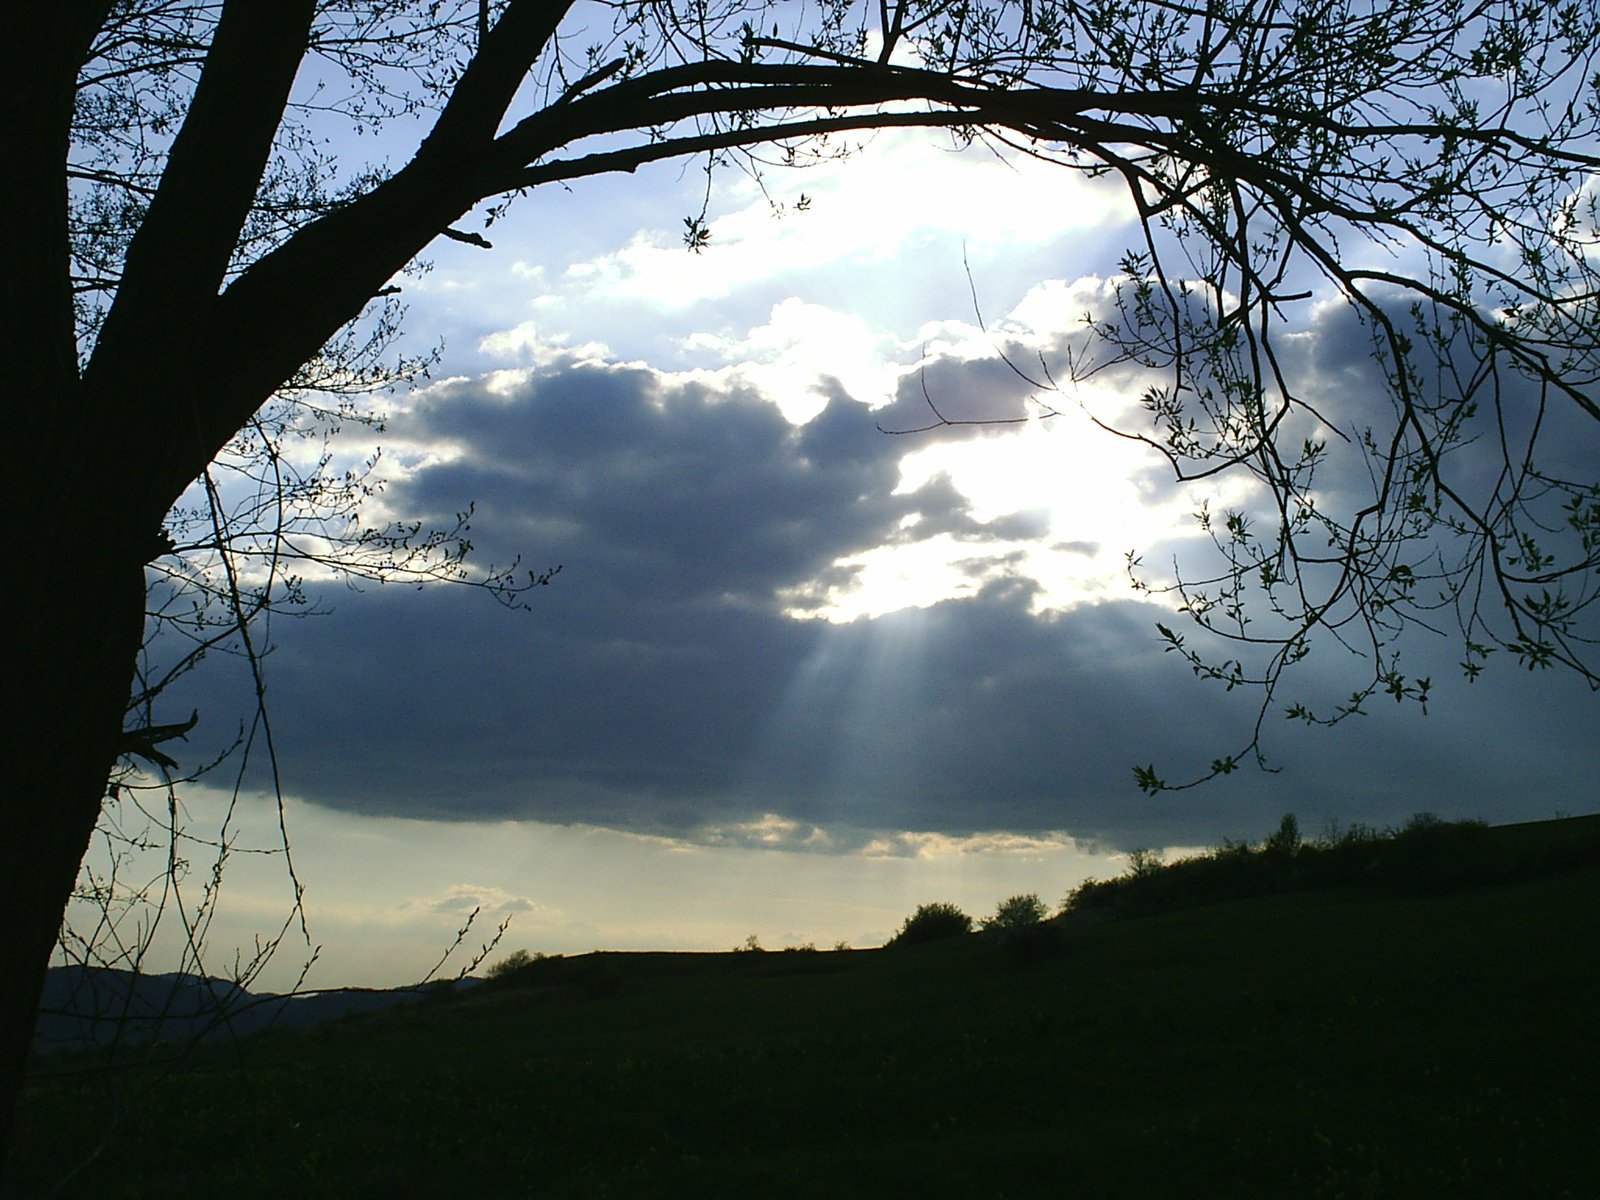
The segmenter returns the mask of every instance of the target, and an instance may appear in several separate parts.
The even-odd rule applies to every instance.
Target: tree
[[[903,947],[917,945],[970,933],[973,927],[972,918],[952,902],[931,902],[919,905],[913,914],[905,918],[900,929],[885,945],[892,947]]]
[[[342,382],[338,338],[393,293],[395,278],[438,236],[487,244],[457,224],[482,203],[485,222],[530,189],[692,154],[757,170],[835,151],[851,130],[920,125],[1123,180],[1144,229],[1113,306],[1085,329],[1100,356],[1039,364],[1045,389],[1116,368],[1142,378],[1149,426],[1119,431],[1155,445],[1184,479],[1242,472],[1259,482],[1260,509],[1204,515],[1223,556],[1217,574],[1169,583],[1189,617],[1242,647],[1220,661],[1163,626],[1168,645],[1205,678],[1262,687],[1266,714],[1285,670],[1328,636],[1368,654],[1371,684],[1331,711],[1293,705],[1298,720],[1338,721],[1375,693],[1424,701],[1429,682],[1400,672],[1395,635],[1441,611],[1458,625],[1469,675],[1498,647],[1533,667],[1565,667],[1598,684],[1591,654],[1600,511],[1592,464],[1596,363],[1596,16],[1591,5],[1439,0],[907,0],[803,6],[716,0],[578,5],[532,0],[67,0],[11,6],[7,21],[15,53],[0,142],[10,181],[0,198],[0,344],[6,360],[15,527],[50,541],[14,575],[8,641],[13,739],[0,866],[13,906],[0,943],[0,1103],[10,1115],[43,970],[117,764],[184,726],[149,704],[124,728],[146,633],[150,564],[170,564],[184,495],[286,389]],[[1331,296],[1363,321],[1381,372],[1382,414],[1347,427],[1300,384],[1284,342],[1306,305]],[[408,112],[432,114],[425,138],[398,169],[348,167],[339,186],[311,131],[317,113],[380,125]],[[1365,469],[1366,495],[1332,504],[1317,490],[1331,460],[1347,450]],[[1213,764],[1219,774],[1259,747],[1261,724],[1246,748]],[[707,237],[703,213],[687,219],[690,247]],[[1167,786],[1151,765],[1139,774],[1147,789]]]
[[[523,970],[536,960],[526,949],[518,949],[491,966],[486,973],[485,978],[492,981],[506,979]]]
[[[981,922],[981,927],[986,931],[995,930],[1003,932],[1029,928],[1038,925],[1048,918],[1048,909],[1036,892],[1009,897],[998,905],[994,914]]]

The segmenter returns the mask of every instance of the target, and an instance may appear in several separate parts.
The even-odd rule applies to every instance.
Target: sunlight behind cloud
[[[786,596],[790,616],[844,622],[975,595],[998,580],[1014,579],[1032,586],[1035,613],[1130,596],[1126,556],[1194,535],[1198,488],[1156,485],[1166,468],[1151,448],[1096,428],[1090,416],[1115,427],[1141,431],[1149,424],[1136,399],[1142,382],[1128,374],[1071,382],[1063,346],[1080,344],[1086,314],[1104,314],[1116,280],[1094,274],[1038,281],[986,326],[945,317],[924,321],[909,337],[893,328],[893,319],[851,302],[825,304],[791,295],[768,306],[763,320],[732,322],[675,335],[685,366],[650,369],[665,386],[691,384],[763,397],[797,427],[810,422],[840,393],[875,410],[898,402],[902,410],[886,429],[937,423],[938,415],[1032,417],[1018,426],[994,425],[971,436],[907,435],[889,452],[901,456],[899,495],[907,496],[941,479],[970,503],[971,528],[920,527],[914,512],[891,539],[835,560],[823,574],[793,582]],[[577,365],[620,367],[614,354],[597,341],[572,342],[540,319],[483,337],[479,351],[520,365],[489,374],[491,394],[509,399],[524,389],[533,371]],[[1218,507],[1244,495],[1244,484],[1230,481],[1223,496],[1214,485],[1204,490]],[[917,412],[917,388],[928,396],[927,413]],[[761,230],[780,226],[763,210]],[[867,424],[859,436],[881,438]]]
[[[769,176],[764,192],[753,180],[730,181],[719,193],[729,209],[711,215],[711,240],[688,271],[678,230],[639,231],[623,248],[568,268],[562,283],[573,291],[642,300],[671,310],[727,294],[779,274],[847,263],[859,269],[850,289],[856,306],[871,307],[878,292],[890,297],[902,283],[897,272],[877,268],[937,236],[950,235],[977,251],[1042,242],[1126,218],[1127,201],[1114,186],[1015,154],[1002,155],[979,145],[958,152],[941,136],[907,129],[879,133],[845,159]]]
[[[491,333],[480,339],[478,345],[479,352],[494,359],[508,360],[531,366],[545,366],[559,361],[582,362],[601,362],[611,356],[606,346],[596,341],[585,341],[574,344],[564,333],[545,333],[546,323],[527,320],[512,328]]]
[[[1118,385],[1089,380],[1034,395],[1031,419],[972,439],[925,441],[909,436],[898,493],[910,494],[942,476],[971,502],[973,520],[986,524],[1025,513],[1039,530],[1028,537],[916,536],[916,523],[908,522],[905,538],[835,562],[844,579],[827,584],[820,604],[814,589],[797,588],[794,615],[844,622],[975,594],[987,583],[1010,576],[1038,584],[1033,606],[1036,613],[1128,596],[1127,557],[1157,544],[1195,536],[1194,513],[1202,495],[1218,508],[1242,502],[1251,491],[1247,478],[1231,476],[1204,486],[1154,486],[1166,469],[1152,448],[1097,427],[1096,419],[1116,429],[1139,430],[1148,425],[1131,380]],[[1035,287],[987,333],[974,326],[947,320],[923,331],[930,354],[965,362],[1000,359],[1002,339],[1010,355],[1027,346],[1045,349],[1081,325],[1084,313],[1103,305],[1109,282],[1092,277],[1069,282],[1051,279]],[[1016,366],[1043,380],[1044,371],[1025,361]],[[930,406],[956,398],[930,396]]]
[[[893,339],[858,316],[792,297],[773,306],[768,321],[740,336],[700,332],[680,341],[691,353],[710,353],[729,365],[707,373],[709,378],[747,383],[772,400],[792,423],[801,424],[816,416],[827,403],[826,378],[836,379],[850,396],[877,407],[891,398],[903,368],[891,358],[897,352]]]

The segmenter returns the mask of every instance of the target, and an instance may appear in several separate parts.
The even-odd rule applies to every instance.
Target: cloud
[[[778,405],[788,419],[796,423],[808,422],[826,407],[831,394],[839,390],[874,407],[890,400],[905,369],[897,360],[900,350],[886,332],[875,329],[861,317],[790,297],[773,306],[766,322],[741,335],[698,332],[683,340],[686,350],[711,353],[729,366],[705,374],[705,379],[753,388]]]
[[[429,898],[417,898],[403,902],[401,908],[421,908],[433,914],[459,916],[464,918],[479,910],[497,915],[515,913],[539,912],[549,915],[551,911],[524,896],[516,896],[496,887],[462,883],[448,886],[442,895]]]
[[[1142,798],[1131,787],[1130,765],[1154,758],[1172,777],[1235,745],[1253,718],[1252,697],[1204,688],[1156,650],[1148,607],[1129,603],[1080,608],[1047,620],[1031,613],[1026,588],[993,586],[978,597],[841,625],[792,621],[767,611],[702,609],[668,614],[648,600],[606,607],[563,582],[564,601],[519,617],[490,612],[457,592],[370,596],[334,616],[298,627],[271,674],[285,775],[308,800],[354,811],[443,819],[522,819],[603,826],[698,842],[844,851],[913,831],[963,839],[998,830],[1036,836],[1054,832],[1112,845],[1192,843],[1257,833],[1290,808],[1313,830],[1325,819],[1397,820],[1415,809],[1474,814],[1534,803],[1540,815],[1571,804],[1597,766],[1583,709],[1537,703],[1511,719],[1467,704],[1540,700],[1544,693],[1519,676],[1496,676],[1469,697],[1448,682],[1432,716],[1386,708],[1337,731],[1306,731],[1281,721],[1270,743],[1284,775],[1247,772],[1198,794]]]
[[[721,847],[732,846],[747,848],[799,851],[835,852],[845,848],[837,838],[818,826],[804,823],[770,812],[747,819],[718,824],[705,824],[694,831],[694,841],[700,844]]]
[[[478,343],[479,351],[493,358],[512,361],[520,365],[544,367],[556,364],[568,365],[577,362],[602,362],[611,356],[607,348],[599,342],[587,341],[573,346],[565,335],[544,333],[540,323],[528,320],[510,329],[493,332],[482,337]]]
[[[940,473],[903,487],[899,444],[879,432],[868,408],[836,390],[822,412],[804,426],[791,425],[773,405],[746,387],[721,390],[700,382],[675,380],[639,367],[577,364],[560,371],[525,373],[506,395],[464,380],[440,385],[412,406],[403,436],[418,444],[453,445],[453,454],[410,475],[389,502],[425,520],[445,521],[467,495],[478,499],[478,529],[487,531],[484,555],[504,561],[514,550],[564,564],[567,578],[582,578],[591,605],[597,588],[648,602],[791,610],[821,603],[819,588],[843,582],[838,562],[882,546],[922,543],[946,533],[974,547],[1004,543],[1031,528],[1031,518],[1003,512],[979,520],[965,497]]]
[[[487,380],[449,380],[415,396],[393,431],[418,454],[388,499],[398,512],[444,519],[475,497],[479,557],[565,566],[528,613],[510,613],[463,589],[323,594],[332,615],[280,628],[267,673],[281,765],[290,790],[317,804],[354,812],[447,820],[510,819],[608,828],[693,843],[896,856],[987,837],[1072,838],[1109,846],[1192,844],[1260,833],[1291,808],[1313,832],[1326,819],[1393,821],[1421,808],[1449,815],[1529,816],[1571,807],[1600,768],[1592,732],[1593,698],[1572,680],[1497,672],[1470,689],[1460,683],[1449,642],[1418,642],[1414,668],[1436,678],[1434,715],[1391,706],[1327,732],[1284,721],[1281,704],[1342,698],[1367,664],[1325,646],[1265,715],[1269,749],[1281,775],[1247,770],[1200,792],[1144,798],[1132,786],[1131,766],[1152,761],[1175,781],[1248,741],[1260,697],[1199,682],[1161,649],[1153,625],[1173,612],[1120,591],[1053,607],[1028,555],[1037,549],[1082,562],[1102,551],[1103,539],[997,497],[980,503],[955,483],[956,455],[1021,435],[980,426],[942,431],[917,453],[950,452],[949,471],[904,469],[908,442],[878,432],[879,413],[833,385],[818,416],[797,426],[752,387],[672,376],[635,365],[562,360]],[[871,571],[871,554],[959,550],[956,592],[868,615],[809,621]],[[1016,402],[1024,389],[1002,365],[975,358],[931,362],[928,383],[986,413]],[[1075,503],[1132,506],[1142,499],[1105,481]],[[196,699],[207,716],[230,706],[216,693]],[[915,407],[921,394],[902,380],[899,402]],[[438,902],[465,906],[466,888]]]
[[[564,284],[575,292],[642,301],[670,311],[782,279],[850,274],[859,301],[882,297],[882,307],[893,307],[906,265],[936,246],[955,250],[958,265],[963,245],[980,257],[1025,246],[1035,247],[1128,220],[1131,210],[1122,186],[1005,150],[957,153],[945,134],[893,129],[864,137],[857,152],[798,171],[775,173],[761,181],[728,179],[718,193],[719,209],[710,215],[711,238],[692,271],[685,270],[681,228],[673,221],[665,228],[638,231],[623,247],[570,266]]]

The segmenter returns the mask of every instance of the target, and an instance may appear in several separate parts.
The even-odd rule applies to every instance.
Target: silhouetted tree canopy
[[[1596,445],[1597,15],[1593,5],[1429,0],[1106,0],[854,3],[536,3],[531,0],[32,0],[8,10],[9,88],[0,138],[9,183],[0,195],[0,285],[16,527],[46,543],[19,571],[8,641],[17,738],[2,867],[15,906],[0,958],[5,1108],[14,1096],[42,971],[119,758],[150,753],[186,714],[157,714],[139,647],[171,614],[146,612],[150,577],[183,581],[222,625],[188,624],[192,637],[247,637],[250,615],[293,593],[290,563],[306,557],[362,572],[456,572],[465,530],[363,529],[361,479],[282,472],[284,436],[359,415],[339,400],[425,368],[383,354],[396,320],[392,282],[439,236],[486,245],[494,217],[532,188],[699,154],[767,170],[847,147],[852,130],[922,125],[1124,182],[1143,234],[1126,257],[1117,300],[1054,360],[1014,364],[1068,402],[1074,382],[1111,369],[1138,376],[1147,422],[1117,432],[1149,442],[1184,479],[1243,473],[1259,485],[1250,507],[1207,514],[1221,566],[1207,578],[1148,579],[1224,645],[1164,629],[1169,645],[1207,679],[1262,686],[1268,713],[1285,669],[1327,640],[1367,655],[1371,682],[1332,709],[1295,702],[1291,716],[1334,722],[1376,693],[1425,701],[1429,683],[1402,670],[1395,638],[1417,623],[1453,629],[1470,675],[1494,652],[1600,683],[1592,655],[1600,532]],[[1369,336],[1379,384],[1353,411],[1311,388],[1291,341],[1316,305],[1345,305]],[[398,166],[331,160],[318,133],[331,123],[380,129],[414,113],[427,134]],[[256,481],[241,509],[219,500],[224,469]],[[243,560],[268,563],[279,590],[250,590]],[[514,593],[541,576],[473,576]],[[1222,773],[1258,747],[1260,726],[1246,748],[1213,764]],[[689,244],[705,239],[703,212],[687,219]]]

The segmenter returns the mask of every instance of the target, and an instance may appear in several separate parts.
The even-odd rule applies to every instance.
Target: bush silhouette
[[[1264,844],[1265,851],[1283,856],[1292,857],[1301,850],[1303,843],[1298,824],[1297,818],[1293,812],[1284,814],[1276,831],[1268,836]]]
[[[526,949],[519,949],[492,965],[486,972],[486,978],[492,981],[503,980],[529,966],[535,960]]]
[[[1010,960],[1025,966],[1049,956],[1062,946],[1061,926],[1048,921],[1049,910],[1036,892],[1012,896],[1001,903],[994,914],[982,922],[983,931],[1001,947]]]
[[[1005,931],[1026,928],[1042,923],[1048,917],[1048,910],[1036,892],[1012,896],[999,905],[994,915],[983,920],[982,929]]]
[[[892,946],[915,945],[969,933],[973,926],[973,919],[952,903],[935,902],[920,905],[912,915],[906,918],[901,928],[886,945]]]

